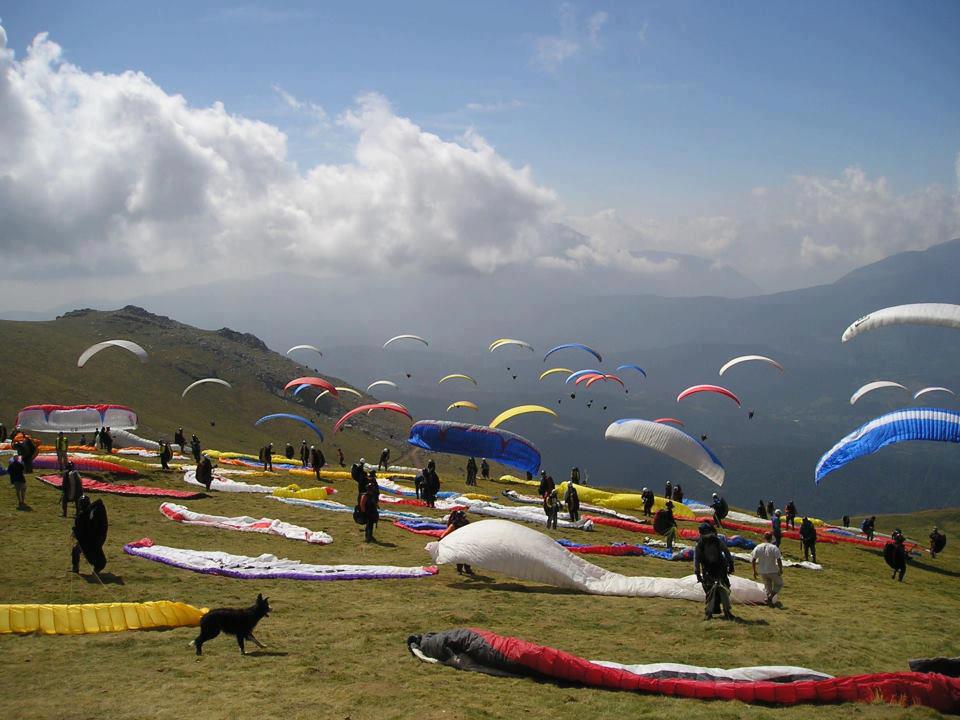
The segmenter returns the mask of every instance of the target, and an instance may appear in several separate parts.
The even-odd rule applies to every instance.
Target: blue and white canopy
[[[874,453],[886,446],[904,441],[921,440],[960,443],[960,413],[951,410],[932,408],[910,408],[887,413],[868,422],[842,439],[821,457],[815,468],[815,481],[818,485],[826,475],[860,457]]]

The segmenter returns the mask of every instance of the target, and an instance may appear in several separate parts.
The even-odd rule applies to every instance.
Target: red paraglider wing
[[[716,385],[705,384],[688,387],[677,396],[677,403],[685,398],[692,395],[703,392],[709,392],[723,395],[733,400],[739,406],[741,406],[741,401],[734,393],[727,389]]]
[[[290,388],[302,385],[307,385],[320,388],[326,391],[335,397],[339,397],[339,392],[336,387],[327,381],[317,377],[302,377],[289,381],[284,388],[284,392],[288,391]]]
[[[340,430],[343,424],[352,417],[358,414],[372,410],[389,410],[403,415],[412,421],[412,417],[408,411],[403,407],[397,404],[385,403],[378,403],[359,406],[349,411],[340,418],[335,425],[333,431],[335,433]]]

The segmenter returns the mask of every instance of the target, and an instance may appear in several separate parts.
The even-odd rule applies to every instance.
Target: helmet
[[[716,499],[720,496],[716,493],[713,493],[712,496],[712,498]]]
[[[645,486],[642,490],[642,492],[648,492],[648,488],[646,487]]]
[[[775,516],[780,516],[782,513],[780,509],[775,510]]]
[[[365,458],[361,457],[359,461],[359,462],[361,465],[365,464]]]

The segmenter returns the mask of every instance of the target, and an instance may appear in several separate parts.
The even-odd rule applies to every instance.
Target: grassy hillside
[[[336,460],[336,447],[341,445],[348,460],[391,446],[394,459],[410,455],[403,442],[409,422],[390,413],[375,413],[357,420],[353,431],[331,436],[332,425],[344,411],[360,403],[354,396],[346,395],[340,401],[327,397],[314,404],[315,392],[306,391],[293,400],[281,390],[293,378],[316,372],[270,350],[254,336],[228,330],[204,331],[130,306],[113,312],[76,311],[49,322],[0,321],[0,342],[6,349],[3,361],[4,384],[0,393],[0,418],[12,429],[16,412],[25,405],[45,403],[62,404],[115,403],[128,405],[138,412],[140,423],[137,433],[147,439],[171,439],[176,428],[182,426],[188,438],[196,432],[205,447],[253,451],[272,440],[279,449],[288,441],[298,447],[302,439],[315,444],[317,436],[299,423],[280,421],[253,427],[254,420],[269,413],[292,412],[315,420],[329,441],[323,446],[329,460]],[[81,370],[75,362],[84,349],[95,342],[116,338],[133,340],[145,348],[150,358],[145,365],[127,351],[110,347],[92,358]],[[214,375],[233,384],[230,390],[218,385],[199,386],[181,400],[182,389],[195,380]]]
[[[759,664],[796,664],[835,674],[903,670],[911,657],[960,654],[960,562],[955,551],[960,510],[879,518],[881,531],[897,525],[921,539],[935,522],[951,538],[945,556],[913,562],[903,584],[893,582],[879,552],[848,546],[819,545],[822,573],[787,568],[782,609],[738,608],[742,622],[702,622],[702,605],[683,601],[586,596],[485,573],[466,581],[444,566],[437,577],[412,580],[339,582],[245,581],[199,575],[122,554],[123,544],[145,536],[174,547],[213,549],[254,556],[264,553],[315,563],[426,564],[425,539],[381,522],[376,545],[367,545],[349,516],[281,504],[263,496],[217,494],[184,504],[208,514],[276,517],[331,534],[336,541],[325,548],[268,536],[178,525],[159,515],[157,500],[103,496],[112,521],[107,546],[109,584],[69,573],[69,521],[59,517],[58,492],[30,478],[27,500],[33,511],[18,512],[8,484],[0,495],[0,550],[4,570],[0,602],[72,603],[171,599],[206,607],[249,605],[259,591],[270,597],[274,612],[256,631],[269,648],[241,658],[231,637],[211,640],[200,663],[187,646],[196,629],[65,637],[0,636],[7,672],[0,674],[0,713],[16,718],[168,718],[299,717],[378,718],[622,717],[651,718],[926,718],[938,715],[925,709],[858,705],[776,709],[723,702],[705,703],[487,677],[420,663],[407,654],[407,635],[464,626],[481,627],[558,647],[588,657],[630,662],[669,661],[728,667]],[[117,401],[135,405],[154,435],[182,423],[188,433],[198,427],[207,445],[249,450],[268,438],[250,427],[252,417],[291,406],[274,393],[297,369],[289,360],[220,336],[122,311],[66,318],[47,324],[3,323],[0,336],[21,352],[7,361],[2,413],[30,402]],[[145,345],[152,361],[143,367],[120,351],[100,356],[79,371],[74,360],[86,344],[108,337],[129,337]],[[590,561],[629,575],[680,576],[691,573],[691,565],[654,559],[589,557]],[[236,383],[231,395],[207,387],[193,404],[178,397],[188,381],[212,373]],[[635,534],[599,527],[593,534],[564,530],[551,535],[601,543],[639,540]],[[342,434],[351,452],[371,454],[382,442],[359,431]],[[138,483],[184,488],[179,474],[146,471]],[[464,489],[458,471],[443,474],[444,489]],[[338,481],[344,502],[352,502],[353,482]],[[785,540],[786,554],[797,558],[798,543]],[[503,486],[488,483],[480,491],[497,494]],[[369,426],[388,438],[393,426]],[[285,484],[290,478],[280,473],[266,482]],[[748,575],[748,566],[738,562],[737,574]]]

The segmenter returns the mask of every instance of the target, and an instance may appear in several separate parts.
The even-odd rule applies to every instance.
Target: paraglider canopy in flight
[[[842,336],[842,342],[846,342],[862,333],[883,327],[901,324],[912,324],[938,326],[960,329],[960,305],[940,303],[919,303],[887,307],[864,316],[853,323],[845,330]]]
[[[315,377],[302,377],[289,381],[284,388],[285,393],[291,388],[303,385],[317,387],[328,392],[337,398],[339,395],[339,390],[329,382],[321,378]]]
[[[637,419],[622,419],[609,424],[604,438],[626,442],[649,448],[673,458],[689,466],[718,485],[723,485],[725,471],[719,460],[705,445],[676,428],[662,422]]]
[[[387,410],[401,414],[405,416],[412,421],[412,417],[407,409],[398,403],[377,403],[373,404],[363,405],[352,409],[343,415],[336,423],[333,430],[334,433],[338,432],[346,421],[358,414],[375,410]]]
[[[680,420],[675,418],[667,417],[659,418],[653,421],[659,423],[672,424],[676,425],[680,427],[684,427],[684,423]]]
[[[340,393],[346,393],[354,395],[357,397],[362,397],[362,394],[358,391],[352,388],[344,386],[335,386],[335,389]],[[315,399],[315,403],[322,397],[330,393],[326,390],[323,390]]]
[[[779,363],[771,358],[759,355],[744,355],[732,359],[726,362],[719,370],[719,375],[723,376],[725,372],[735,366],[745,362],[762,362],[777,368],[783,373],[784,367]]]
[[[433,452],[485,458],[531,473],[539,472],[541,460],[540,451],[528,440],[506,430],[462,423],[432,420],[418,421],[411,427],[408,443]]]
[[[868,383],[859,388],[850,398],[850,404],[854,405],[860,398],[869,393],[882,388],[896,388],[909,391],[904,385],[891,381],[886,381],[882,380]]]
[[[642,374],[646,379],[647,375],[645,370],[638,365],[634,364],[623,364],[616,368],[617,372],[627,369],[632,369],[637,371]]]
[[[583,376],[589,378],[586,383],[586,389],[596,382],[601,381],[607,382],[608,381],[615,381],[625,388],[623,380],[617,376],[612,374],[605,374],[597,376]],[[581,378],[577,381],[579,385],[579,380],[584,378]]]
[[[465,380],[474,384],[475,386],[478,385],[477,381],[472,377],[468,375],[459,373],[451,374],[445,376],[438,381],[438,384],[441,384],[447,381],[456,379]]]
[[[378,380],[373,382],[369,385],[366,390],[368,393],[374,388],[380,386],[388,386],[398,390],[398,386],[393,382],[389,380]]]
[[[417,335],[403,334],[391,338],[383,344],[383,348],[385,349],[394,342],[402,340],[411,340],[419,342],[426,346],[430,346],[427,340]]]
[[[705,392],[720,394],[729,398],[736,402],[737,406],[741,406],[741,401],[734,393],[727,389],[716,385],[703,384],[692,386],[682,391],[677,397],[678,402],[692,395]]]
[[[306,418],[299,415],[288,413],[277,413],[264,416],[257,420],[253,425],[258,426],[269,421],[286,419],[301,423],[315,432],[323,443],[324,438],[319,428],[313,422]]]
[[[924,388],[916,392],[913,397],[917,399],[926,394],[933,392],[944,392],[953,395],[957,395],[953,391],[948,388],[940,386],[933,386]]]
[[[198,380],[187,386],[183,391],[181,397],[182,399],[194,388],[202,384],[206,384],[210,383],[223,385],[228,388],[232,387],[227,381],[217,378],[213,378],[211,377]]]
[[[478,412],[479,408],[474,402],[463,400],[465,401],[457,401],[451,404],[447,407],[447,411],[454,409],[463,408],[467,408]]]
[[[572,373],[565,379],[565,384],[568,384],[572,381],[576,382],[580,378],[586,375],[603,375],[602,371],[595,369],[584,369]]]
[[[906,441],[921,440],[960,443],[960,413],[950,410],[931,408],[911,408],[895,411],[875,418],[844,437],[822,456],[815,467],[815,481],[818,485],[826,475],[863,456],[874,453],[888,445]]]
[[[79,357],[77,363],[77,367],[82,368],[90,358],[104,349],[110,347],[120,347],[136,355],[139,359],[141,363],[146,363],[148,359],[147,353],[141,346],[134,342],[127,340],[116,339],[101,342],[90,346]]]
[[[569,343],[565,344],[562,344],[548,350],[543,359],[544,363],[550,355],[556,352],[566,349],[578,349],[586,352],[594,356],[598,362],[602,362],[602,357],[597,351],[581,343]]]
[[[534,350],[533,346],[521,340],[506,338],[502,338],[494,341],[490,344],[489,349],[492,352],[502,347],[511,346],[515,346],[524,348],[533,352]]]
[[[573,372],[572,370],[567,368],[558,367],[556,368],[552,368],[545,371],[540,374],[539,379],[541,381],[550,375],[562,373],[568,375]]]
[[[522,405],[508,409],[501,413],[491,421],[489,428],[496,428],[504,422],[519,415],[531,413],[544,413],[557,417],[557,414],[552,410],[543,406],[537,405]]]
[[[311,350],[315,352],[322,357],[323,355],[319,348],[309,344],[303,344],[299,345],[296,345],[290,348],[286,353],[288,355],[298,350]]]

